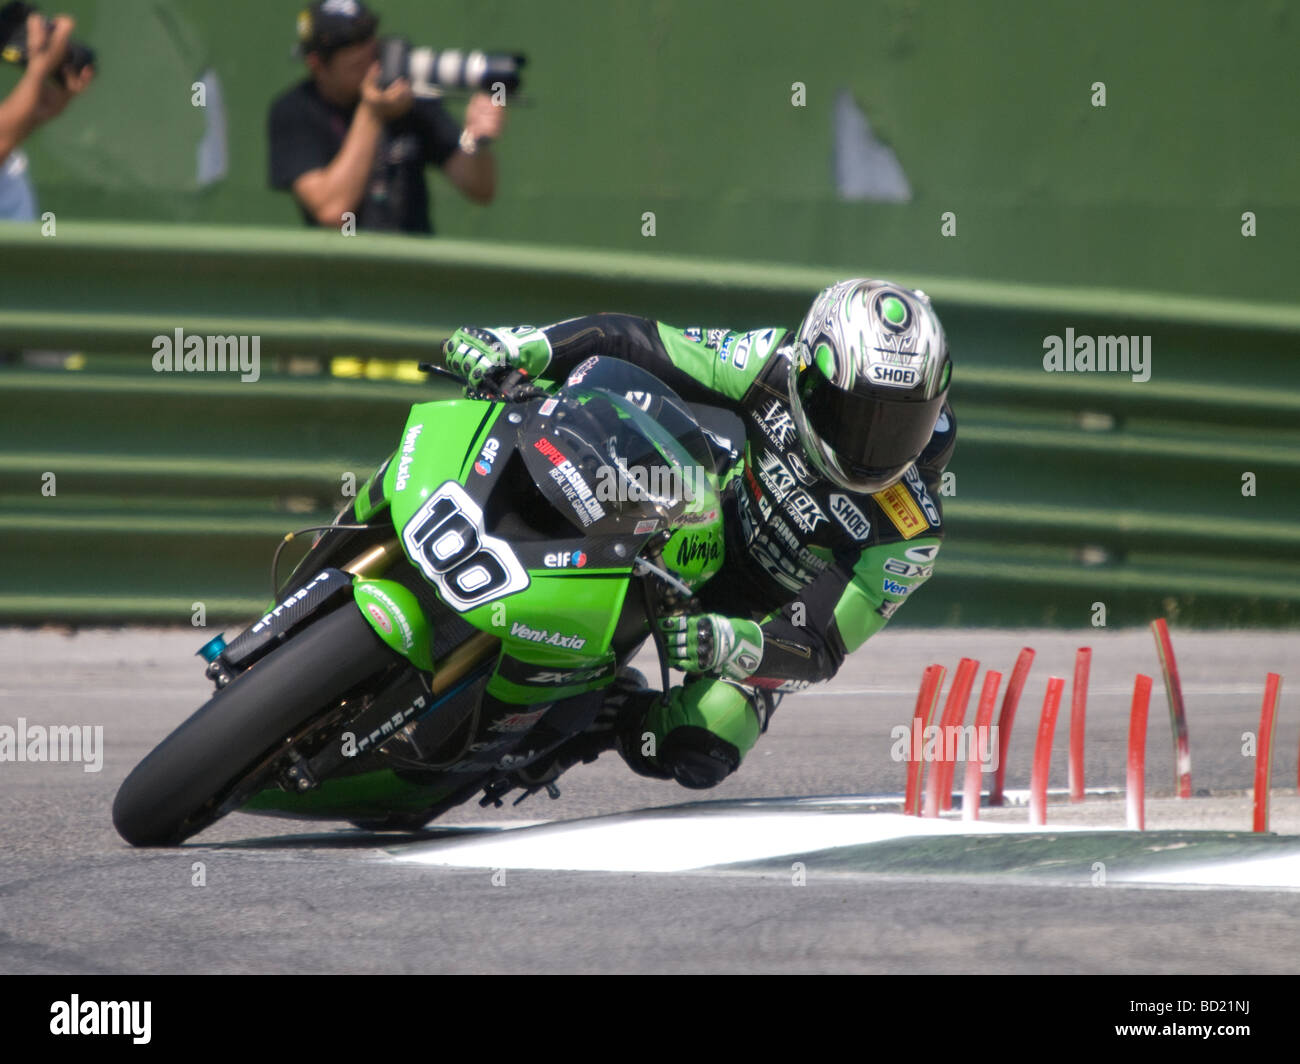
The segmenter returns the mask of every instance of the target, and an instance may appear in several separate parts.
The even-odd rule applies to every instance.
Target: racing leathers
[[[931,574],[943,533],[939,483],[955,444],[956,422],[946,403],[928,445],[902,481],[873,495],[855,493],[818,477],[803,454],[788,404],[789,331],[778,327],[739,332],[718,328],[677,328],[628,314],[598,314],[564,321],[542,329],[522,327],[489,330],[506,357],[534,377],[561,381],[586,358],[597,354],[622,359],[649,371],[689,402],[727,408],[740,417],[745,430],[743,470],[724,484],[724,568],[698,592],[702,609],[721,618],[746,619],[757,624],[761,656],[744,679],[697,673],[650,703],[643,720],[619,748],[633,770],[693,787],[712,787],[735,770],[765,728],[780,694],[832,678],[845,658],[879,630]],[[472,382],[480,366],[463,360]],[[457,336],[452,336],[448,362],[454,365]]]

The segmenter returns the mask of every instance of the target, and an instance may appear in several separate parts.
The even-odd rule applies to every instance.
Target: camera
[[[380,85],[385,88],[401,77],[407,77],[416,96],[436,96],[447,90],[475,90],[492,91],[498,83],[509,93],[517,92],[521,83],[520,69],[527,63],[523,54],[487,53],[482,51],[438,50],[426,47],[412,47],[408,40],[398,37],[386,37],[379,41],[381,71]]]
[[[29,15],[38,13],[36,8],[26,3],[14,1],[0,7],[0,60],[22,66],[28,63],[27,20]],[[78,74],[95,63],[95,53],[87,46],[73,39],[68,44],[63,68],[59,73],[60,80],[64,80],[64,71],[70,70]],[[47,32],[53,32],[54,24],[52,19],[45,18]]]

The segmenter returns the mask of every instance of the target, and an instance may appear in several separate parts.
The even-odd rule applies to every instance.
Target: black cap
[[[375,34],[380,19],[359,0],[318,0],[299,13],[297,23],[298,42],[294,53],[300,57],[313,52],[332,52],[340,48],[366,40]]]

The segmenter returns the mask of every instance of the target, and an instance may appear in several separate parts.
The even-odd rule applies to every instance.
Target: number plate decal
[[[485,534],[481,509],[458,482],[449,480],[425,501],[403,528],[402,539],[407,553],[428,580],[436,586],[444,600],[457,611],[464,612],[529,587],[530,578],[506,541]]]

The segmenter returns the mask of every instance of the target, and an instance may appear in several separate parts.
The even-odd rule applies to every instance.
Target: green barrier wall
[[[218,619],[256,610],[268,595],[270,554],[282,531],[331,519],[351,474],[358,486],[396,445],[408,404],[439,392],[429,384],[342,379],[329,373],[331,358],[360,357],[379,373],[436,353],[435,342],[458,324],[544,323],[597,310],[630,310],[679,324],[794,325],[834,270],[559,248],[214,228],[68,223],[52,239],[26,228],[0,229],[0,347],[86,351],[80,370],[41,369],[22,359],[0,364],[0,619],[187,620],[196,601]],[[1087,625],[1103,603],[1108,626],[1140,624],[1159,613],[1189,624],[1296,623],[1300,588],[1300,409],[1295,356],[1300,310],[1289,306],[1096,289],[1016,286],[904,274],[897,279],[929,290],[946,324],[955,358],[953,402],[961,427],[946,510],[951,531],[933,580],[898,616],[901,623]],[[188,333],[260,336],[261,378],[153,372],[152,339],[180,328]],[[1150,380],[1137,384],[1124,374],[1044,373],[1044,339],[1069,329],[1080,335],[1150,336]],[[46,473],[55,473],[56,495],[41,494]],[[1246,473],[1253,474],[1255,494],[1242,494]]]
[[[515,112],[499,151],[502,172],[500,199],[487,210],[465,204],[438,177],[436,215],[443,236],[827,266],[854,274],[912,273],[1289,301],[1297,289],[1296,241],[1300,231],[1300,136],[1294,71],[1300,48],[1300,9],[1280,0],[1042,3],[1037,0],[837,0],[748,4],[719,0],[466,0],[428,5],[420,0],[375,0],[386,28],[432,44],[522,48],[530,54],[526,88],[534,103]],[[102,75],[93,92],[31,142],[42,205],[59,216],[296,225],[289,198],[266,188],[265,116],[270,100],[301,74],[288,55],[298,3],[278,0],[50,0],[81,17],[81,32],[102,52]],[[913,192],[909,203],[846,202],[838,198],[832,176],[834,100],[845,90],[901,164]],[[221,77],[230,159],[228,177],[203,191],[194,186],[194,162],[205,119],[191,105],[191,83],[209,66]],[[642,236],[644,212],[656,213],[655,237]],[[1255,213],[1257,236],[1241,235],[1246,211]],[[956,235],[941,235],[943,213],[955,215]],[[1105,83],[1106,107],[1092,106],[1097,82]],[[796,81],[805,87],[805,107],[791,105]],[[0,92],[14,77],[0,71]]]

